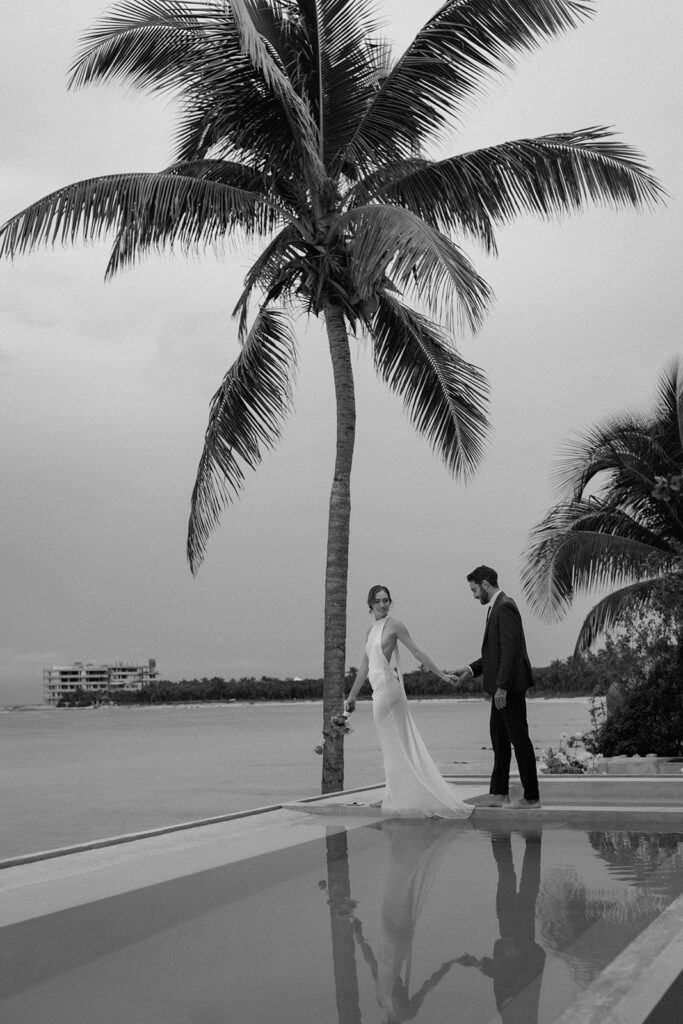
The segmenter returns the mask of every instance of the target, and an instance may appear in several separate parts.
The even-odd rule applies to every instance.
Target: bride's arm
[[[367,654],[364,654],[361,664],[357,672],[356,677],[345,703],[345,711],[351,711],[355,706],[355,697],[358,692],[367,679],[369,667]]]
[[[438,677],[447,682],[452,682],[452,676],[442,671],[426,653],[417,647],[404,624],[394,619],[394,627],[393,631],[396,636],[413,655],[420,664],[425,666]]]

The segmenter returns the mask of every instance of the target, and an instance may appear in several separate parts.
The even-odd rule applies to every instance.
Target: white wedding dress
[[[467,818],[472,814],[474,808],[456,798],[453,787],[445,781],[433,761],[415,725],[410,712],[398,661],[398,651],[392,657],[393,665],[388,662],[382,649],[382,635],[387,618],[378,619],[370,631],[366,644],[369,667],[369,680],[373,693],[373,716],[382,749],[387,790],[382,805],[383,812],[402,817],[430,817]]]

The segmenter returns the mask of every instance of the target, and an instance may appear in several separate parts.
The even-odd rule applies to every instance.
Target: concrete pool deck
[[[383,819],[381,808],[371,806],[383,796],[382,785],[183,824],[0,862],[0,928],[110,897],[322,838],[336,830],[352,830]],[[683,777],[541,776],[541,809],[477,808],[473,818],[459,826],[485,829],[497,824],[516,829],[532,821],[545,829],[567,825],[635,831],[683,832]],[[669,1024],[683,1018],[683,897],[677,898],[600,976],[558,1020],[558,1024]],[[473,800],[489,791],[487,778],[464,776],[450,779],[462,800]]]

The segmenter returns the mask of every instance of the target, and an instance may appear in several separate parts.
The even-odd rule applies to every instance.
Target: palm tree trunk
[[[347,832],[335,833],[328,828],[326,838],[327,888],[330,918],[336,1002],[339,1024],[361,1024],[359,989],[355,955],[354,924],[352,913],[354,904],[351,898]]]
[[[344,780],[344,762],[343,733],[331,725],[331,719],[343,711],[346,650],[346,614],[350,520],[350,479],[355,437],[355,394],[347,331],[341,308],[327,302],[324,311],[334,379],[337,420],[336,459],[329,506],[324,619],[323,754],[321,793],[343,790]]]

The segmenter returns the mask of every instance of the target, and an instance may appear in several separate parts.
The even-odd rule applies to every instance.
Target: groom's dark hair
[[[480,585],[485,581],[495,588],[498,589],[498,573],[492,568],[485,565],[480,565],[473,570],[466,577],[468,582],[473,582]]]

